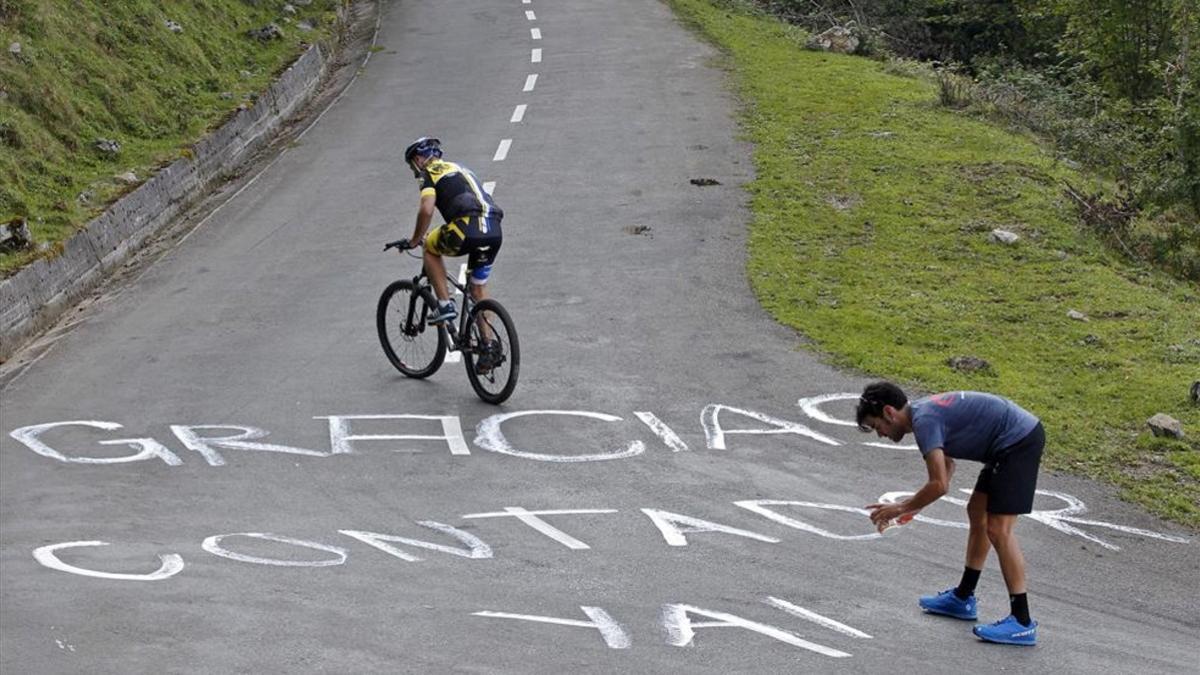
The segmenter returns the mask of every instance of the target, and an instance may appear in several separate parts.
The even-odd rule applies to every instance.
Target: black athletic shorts
[[[1000,451],[996,460],[985,464],[973,490],[988,495],[987,512],[998,514],[1027,514],[1031,512],[1035,494],[1039,466],[1045,443],[1044,426],[1039,422],[1033,430],[1018,442]]]
[[[493,263],[502,243],[502,235],[500,227],[501,216],[494,214],[486,218],[476,214],[467,214],[435,228],[427,234],[424,243],[428,249],[440,255],[447,256],[468,255],[468,268],[472,283],[483,285],[487,282]]]

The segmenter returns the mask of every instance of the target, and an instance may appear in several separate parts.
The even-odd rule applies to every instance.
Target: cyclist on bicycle
[[[442,256],[468,256],[469,285],[473,298],[477,301],[487,298],[486,285],[495,257],[502,244],[501,222],[503,213],[472,172],[464,166],[444,159],[439,140],[422,136],[405,149],[405,159],[419,183],[421,196],[413,236],[408,240],[410,248],[424,243],[424,263],[426,272],[439,302],[439,308],[429,320],[432,325],[455,319],[458,311],[449,296]],[[435,205],[446,222],[428,232]]]
[[[503,213],[473,173],[467,167],[444,159],[439,138],[420,137],[406,148],[404,158],[419,183],[420,199],[413,236],[408,240],[408,248],[424,243],[424,266],[440,306],[427,321],[433,325],[457,319],[457,310],[449,296],[442,256],[468,256],[469,289],[474,300],[478,302],[488,297],[486,286],[496,255],[502,244],[501,222]],[[428,231],[435,206],[446,222]],[[483,369],[489,368],[489,352],[485,351],[478,364]]]

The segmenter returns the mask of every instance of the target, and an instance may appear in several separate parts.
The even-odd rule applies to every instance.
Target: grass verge
[[[722,50],[744,106],[743,126],[754,147],[756,178],[748,187],[753,214],[749,235],[748,278],[762,305],[780,321],[806,334],[835,363],[924,390],[975,389],[1007,395],[1042,418],[1049,436],[1045,467],[1097,478],[1120,487],[1121,495],[1159,515],[1194,528],[1200,524],[1200,408],[1188,399],[1189,384],[1200,378],[1200,288],[1116,258],[1094,235],[1084,232],[1062,191],[1063,181],[1086,186],[1098,181],[1065,166],[1037,141],[940,107],[936,86],[868,59],[803,50],[804,33],[734,1],[668,0],[677,13]],[[1182,440],[1151,438],[1145,421],[1159,411],[1181,420],[1189,436]],[[984,358],[992,367],[969,373],[952,370],[946,362],[957,355]],[[996,228],[1017,232],[1022,238],[1012,246],[990,242],[989,233]],[[1072,309],[1087,320],[1069,318]]]
[[[159,168],[188,153],[188,147],[242,106],[252,104],[256,95],[310,43],[326,38],[335,28],[337,0],[314,0],[283,10],[284,3],[237,0],[213,0],[202,3],[165,3],[149,0],[106,2],[99,0],[0,0],[0,163],[0,223],[24,218],[36,243],[34,249],[0,254],[0,275],[9,274],[39,256],[55,255],[57,245]],[[278,39],[260,40],[247,34],[274,22],[283,30]],[[119,153],[106,153],[95,146],[100,138],[119,142]],[[120,178],[132,171],[136,180]]]

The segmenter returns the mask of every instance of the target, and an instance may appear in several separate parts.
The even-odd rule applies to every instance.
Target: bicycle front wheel
[[[469,380],[477,395],[485,402],[498,404],[508,399],[515,389],[518,379],[520,360],[519,342],[514,322],[501,304],[493,299],[485,299],[474,305],[465,326],[468,336],[462,353]]]
[[[443,363],[447,348],[447,338],[442,329],[425,321],[437,305],[430,291],[426,288],[417,288],[411,280],[403,279],[394,282],[385,289],[380,298],[377,309],[377,329],[382,348],[391,364],[406,376],[414,378],[425,378],[437,371]]]

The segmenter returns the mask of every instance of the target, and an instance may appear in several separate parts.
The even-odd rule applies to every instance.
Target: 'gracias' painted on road
[[[263,441],[270,433],[260,427],[234,424],[171,425],[175,448],[155,438],[122,436],[94,441],[100,446],[133,448],[130,454],[98,453],[95,448],[62,447],[50,439],[57,432],[93,429],[112,433],[125,428],[117,422],[96,420],[70,420],[30,425],[11,430],[10,436],[40,455],[68,463],[93,464],[124,464],[156,459],[174,467],[185,463],[178,448],[198,454],[210,466],[226,465],[225,451],[268,452],[315,457],[354,454],[370,444],[391,443],[387,449],[396,452],[413,451],[412,441],[436,441],[445,443],[451,455],[471,455],[459,417],[451,415],[393,414],[314,416],[328,425],[329,448],[317,450]],[[606,423],[623,423],[625,418],[601,412],[570,410],[528,410],[502,413],[485,418],[477,425],[474,445],[480,449],[533,461],[573,463],[624,459],[643,454],[648,449],[644,440],[630,440],[624,447],[604,449],[585,454],[554,454],[517,448],[504,436],[503,425],[518,418],[530,418],[561,427],[591,419]],[[730,435],[794,434],[829,446],[841,446],[844,442],[797,422],[746,409],[720,404],[709,404],[702,409],[699,420],[707,450],[727,450]],[[670,452],[686,452],[691,450],[676,431],[651,411],[636,411],[632,414]],[[851,426],[855,423],[831,415],[819,407],[826,402],[859,398],[857,394],[839,393],[801,399],[798,406],[807,417],[825,424]],[[361,426],[385,423],[392,427],[391,433],[366,433],[358,430]],[[915,446],[866,442],[862,445],[913,450]]]

